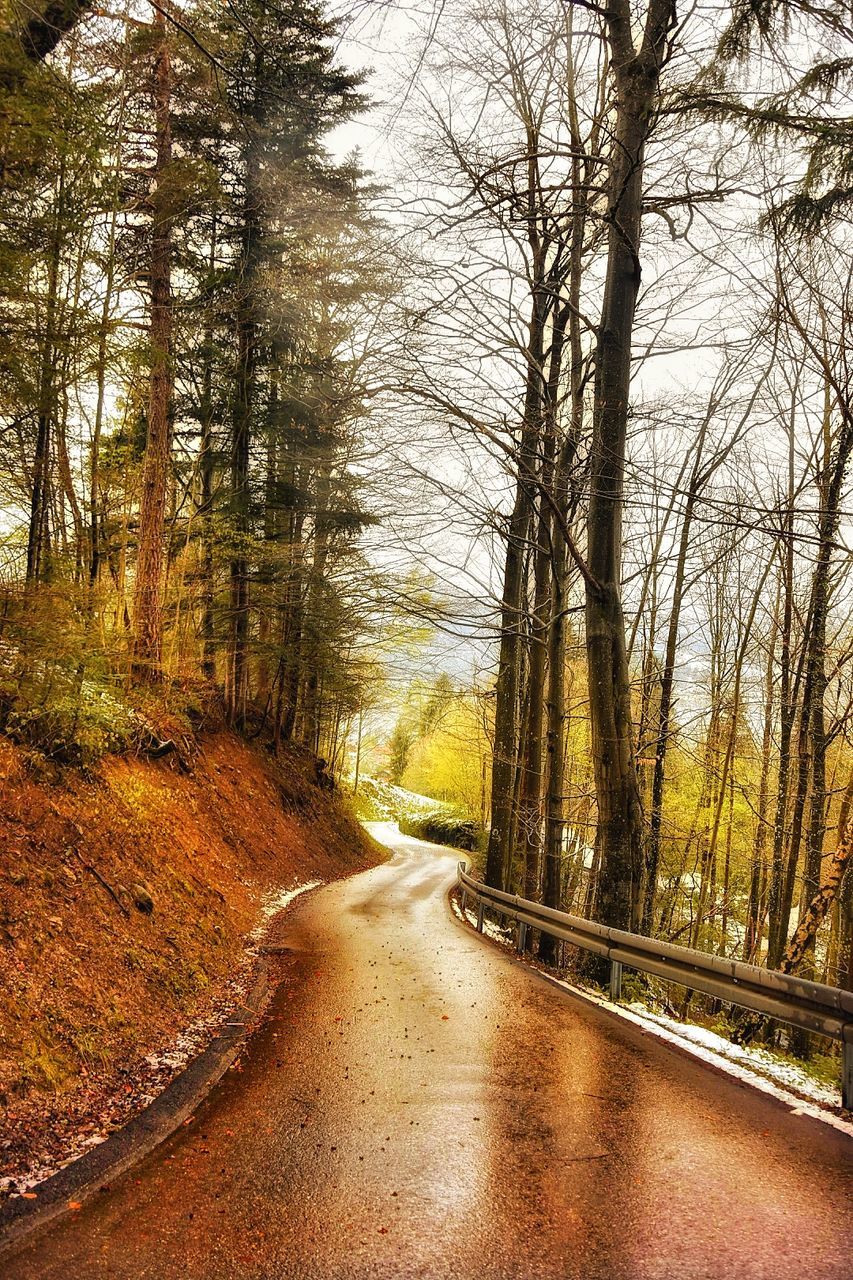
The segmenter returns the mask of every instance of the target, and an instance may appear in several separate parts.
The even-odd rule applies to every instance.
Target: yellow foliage
[[[415,743],[411,749],[402,783],[407,789],[458,805],[479,818],[485,820],[490,786],[491,747],[483,717],[482,699],[470,694],[458,694],[451,699],[434,729]]]

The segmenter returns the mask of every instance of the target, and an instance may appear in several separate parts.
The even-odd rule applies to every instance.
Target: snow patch
[[[732,1062],[760,1069],[761,1073],[798,1092],[809,1095],[810,1099],[824,1106],[835,1107],[839,1103],[838,1090],[829,1085],[816,1080],[797,1064],[784,1061],[762,1046],[740,1046],[710,1029],[692,1024],[682,1024],[677,1020],[650,1010],[645,1005],[635,1002],[623,1007],[645,1020],[650,1020],[671,1034],[690,1041],[696,1047],[724,1057]]]
[[[322,885],[323,881],[318,879],[285,889],[271,890],[265,895],[260,904],[258,922],[246,937],[246,950],[222,997],[217,1000],[208,1014],[196,1019],[168,1046],[162,1050],[145,1056],[144,1061],[156,1072],[175,1074],[186,1066],[188,1062],[210,1042],[228,1017],[247,994],[254,979],[254,964],[272,919],[284,911],[293,900],[307,891]]]
[[[253,930],[248,935],[249,944],[257,944],[263,938],[270,920],[285,909],[298,896],[323,884],[323,880],[317,879],[288,889],[274,890],[267,894],[261,902],[258,922]]]

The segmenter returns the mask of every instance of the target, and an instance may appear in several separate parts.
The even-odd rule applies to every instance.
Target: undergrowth
[[[484,834],[481,826],[473,819],[458,811],[434,810],[423,814],[407,815],[397,820],[402,832],[433,843],[441,844],[469,851],[478,850],[482,845]]]
[[[14,645],[0,642],[0,730],[14,741],[31,748],[59,764],[90,765],[105,755],[153,748],[164,739],[191,737],[208,715],[207,691],[190,686],[160,685],[154,691],[124,683],[96,664],[83,662],[61,652],[34,658]]]

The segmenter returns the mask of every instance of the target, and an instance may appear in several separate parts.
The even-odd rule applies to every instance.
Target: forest
[[[446,5],[233,0],[4,3],[0,50],[0,357],[1,489],[0,729],[60,764],[86,768],[107,753],[165,751],[203,724],[221,721],[276,753],[301,743],[345,789],[368,771],[445,804],[479,826],[487,883],[625,929],[853,988],[853,635],[851,631],[850,460],[853,447],[853,149],[850,12],[843,0],[737,0],[680,11],[671,0],[454,0]],[[559,958],[544,936],[539,959]]]

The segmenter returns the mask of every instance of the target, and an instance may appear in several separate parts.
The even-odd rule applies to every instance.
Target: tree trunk
[[[850,819],[853,802],[853,770],[851,770],[839,817],[837,846],[819,886],[800,915],[798,925],[786,949],[779,966],[781,971],[787,973],[798,973],[809,957],[813,954],[816,935],[828,912],[836,899],[853,851],[853,823]]]
[[[213,388],[214,341],[213,314],[213,299],[208,304],[204,336],[202,380],[199,410],[200,439],[199,446],[199,495],[198,512],[201,519],[201,640],[202,644],[201,671],[204,678],[211,682],[215,679],[216,663],[214,600],[214,541],[213,518],[214,452],[213,425],[214,421]],[[215,263],[217,233],[215,215],[211,232],[208,264],[211,288]]]
[[[836,452],[832,449],[831,434],[832,398],[828,382],[825,389],[824,422],[824,458],[818,485],[820,500],[819,546],[812,593],[810,648],[811,681],[809,722],[811,767],[810,818],[799,919],[802,924],[808,906],[819,890],[827,814],[825,701],[827,688],[826,659],[827,624],[830,600],[830,572],[832,553],[838,529],[841,495],[853,439],[853,426],[842,427]]]
[[[542,894],[543,904],[558,909],[562,906],[562,855],[565,827],[565,720],[567,543],[562,536],[553,537],[555,526],[554,512],[548,511],[548,529],[551,546],[551,595],[547,634],[547,682],[545,762],[545,828]],[[556,442],[560,407],[560,388],[566,332],[569,339],[569,429],[556,457],[553,490],[557,510],[568,523],[573,504],[570,477],[576,458],[583,427],[582,351],[579,312],[585,208],[576,203],[572,221],[568,299],[555,316],[546,393],[547,433]],[[540,956],[545,963],[555,963],[559,953],[559,942],[545,933],[540,936]],[[579,148],[572,165],[575,189],[580,187]],[[572,112],[575,105],[572,80],[570,92]],[[574,134],[578,136],[576,116],[572,115]]]
[[[19,88],[25,77],[27,63],[38,63],[47,58],[60,41],[93,6],[94,0],[46,0],[26,7],[27,21],[10,29],[5,23],[0,33],[8,39],[14,29],[17,43],[26,61],[22,61],[13,56],[7,57],[0,69],[0,82],[7,91],[12,92]]]
[[[309,595],[308,614],[312,628],[315,652],[312,656],[305,686],[303,710],[303,740],[310,750],[319,753],[321,730],[320,684],[319,679],[322,662],[319,648],[324,586],[329,544],[329,510],[331,487],[331,462],[327,457],[320,461],[315,482],[316,505],[314,518],[313,553]]]
[[[256,291],[262,229],[261,217],[262,199],[257,132],[257,95],[254,113],[246,123],[249,131],[244,154],[244,189],[240,289],[237,310],[237,355],[231,451],[231,503],[234,525],[234,538],[230,563],[230,634],[226,688],[226,704],[229,722],[238,729],[245,728],[249,693],[248,651],[250,601],[248,548],[251,529],[250,506],[250,464],[252,425],[255,406],[258,328]],[[256,54],[255,77],[256,93],[261,74],[262,54]]]
[[[281,638],[282,666],[276,714],[275,744],[278,751],[282,741],[290,741],[294,732],[297,714],[302,663],[303,609],[303,535],[304,513],[298,509],[291,512],[288,554],[289,562],[281,611]],[[299,478],[298,468],[293,466],[293,489],[304,487],[305,480]]]
[[[523,639],[522,627],[526,550],[534,504],[528,469],[534,465],[541,417],[543,339],[548,307],[546,293],[540,288],[533,293],[528,338],[526,390],[514,503],[508,529],[501,610],[501,638],[496,686],[491,801],[491,821],[485,869],[486,884],[501,889],[505,887],[510,864],[513,821],[513,805],[518,747],[518,710]]]
[[[156,680],[161,677],[164,530],[168,476],[171,458],[172,342],[173,317],[171,287],[172,246],[172,212],[164,178],[172,157],[171,116],[171,60],[164,13],[159,7],[154,13],[154,25],[157,35],[153,75],[156,148],[150,263],[150,373],[147,434],[143,467],[134,604],[133,670],[139,679]]]
[[[782,564],[782,580],[783,602],[780,641],[780,730],[773,845],[768,902],[768,967],[777,965],[784,943],[784,935],[780,939],[785,873],[784,855],[788,812],[790,780],[791,746],[795,716],[795,702],[792,693],[792,657],[791,648],[793,617],[794,571],[795,461],[795,446],[796,398],[792,391],[788,431],[788,483],[786,509],[784,553]]]
[[[764,915],[763,910],[764,885],[766,881],[767,812],[769,800],[769,783],[774,707],[774,679],[777,635],[779,628],[780,601],[778,596],[772,627],[766,668],[760,782],[752,860],[747,917],[743,954],[746,962],[755,962],[759,956]]]
[[[838,441],[832,450],[827,444],[824,467],[818,485],[821,501],[817,556],[812,582],[806,640],[805,665],[798,740],[798,782],[789,852],[783,880],[772,952],[768,954],[768,966],[776,967],[785,949],[802,831],[806,797],[811,780],[813,793],[802,906],[815,890],[819,877],[825,815],[825,749],[824,706],[826,685],[825,662],[826,627],[831,559],[838,528],[841,495],[853,444],[853,422],[845,418]]]
[[[837,985],[843,989],[853,992],[853,867],[848,861],[839,896],[840,933],[839,942],[839,969]]]
[[[635,762],[629,674],[621,593],[622,514],[633,326],[640,276],[639,251],[642,207],[644,151],[656,99],[660,68],[672,6],[664,0],[651,0],[641,51],[636,53],[631,35],[631,12],[626,0],[617,0],[606,17],[615,90],[614,135],[607,189],[608,249],[603,303],[596,349],[595,393],[590,468],[586,597],[586,635],[592,745],[598,813],[597,843],[602,861],[596,892],[596,912],[602,923],[627,929],[639,928],[643,886],[642,807]]]
[[[672,599],[661,679],[658,724],[655,746],[649,831],[646,859],[646,877],[641,928],[644,933],[652,934],[654,930],[654,908],[659,868],[666,758],[670,736],[676,659],[688,553],[694,512],[702,479],[700,469],[708,422],[706,416],[696,446],[696,456],[687,492],[671,599]]]
[[[53,447],[52,442],[52,427],[56,409],[55,398],[56,326],[62,229],[65,201],[65,163],[63,158],[60,167],[51,238],[44,334],[40,362],[36,441],[33,464],[31,498],[27,548],[26,581],[29,586],[50,576],[50,477]]]
[[[546,754],[545,765],[545,832],[543,870],[542,901],[547,906],[559,909],[562,904],[562,854],[565,824],[564,788],[565,784],[565,725],[566,623],[567,549],[564,539],[557,537],[553,543],[551,607],[547,638],[548,665]],[[561,449],[555,476],[555,497],[564,513],[568,512],[568,475],[578,443],[573,432]],[[558,941],[543,933],[540,939],[540,956],[545,963],[555,963],[558,953]]]
[[[534,554],[534,599],[530,626],[527,692],[528,711],[522,748],[522,768],[518,825],[524,844],[524,875],[523,896],[529,899],[538,899],[540,887],[540,859],[542,828],[543,732],[545,717],[548,624],[550,612],[551,572],[551,512],[544,500],[540,500]],[[545,433],[543,462],[540,477],[541,484],[550,489],[553,482],[554,435],[552,429]]]
[[[115,243],[117,214],[114,208],[110,217],[110,227],[106,255],[107,265],[104,282],[104,292],[98,336],[98,348],[96,368],[97,393],[94,424],[91,443],[89,493],[89,588],[93,593],[99,580],[101,557],[100,517],[101,500],[100,489],[100,447],[105,411],[107,370],[107,345],[115,268]],[[120,167],[120,152],[117,152],[116,169]]]

